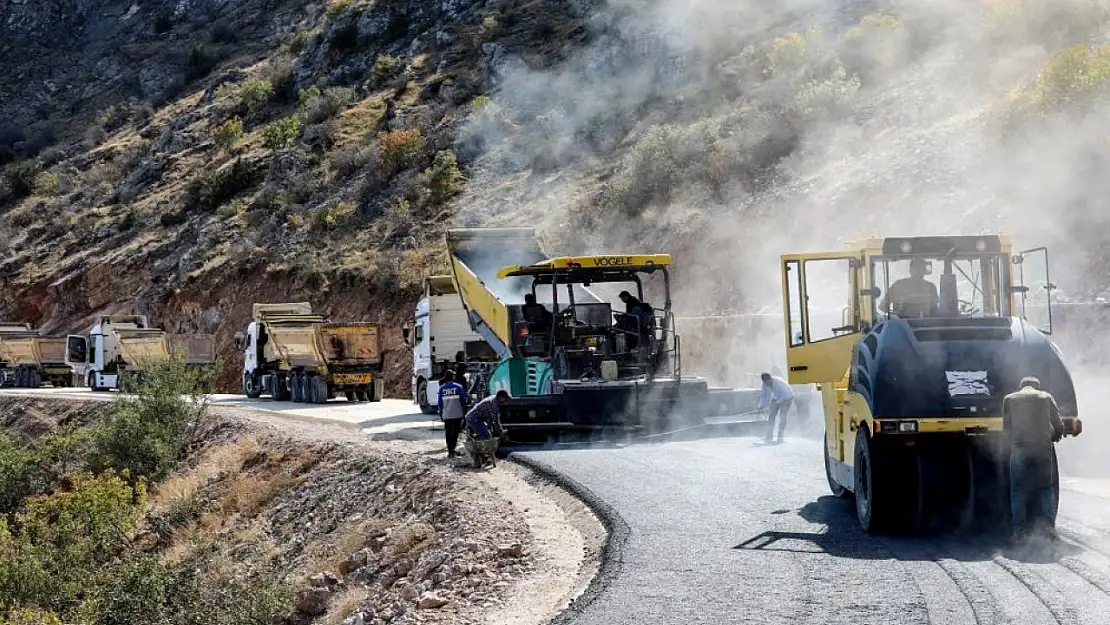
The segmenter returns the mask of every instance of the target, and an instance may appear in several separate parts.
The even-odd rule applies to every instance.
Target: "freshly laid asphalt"
[[[749,436],[600,448],[517,452],[559,473],[599,498],[628,531],[613,547],[596,595],[560,620],[579,625],[674,623],[956,624],[1053,623],[1104,625],[1110,622],[1110,502],[1099,495],[1100,482],[1086,482],[1084,494],[1071,490],[1066,479],[1059,525],[1066,538],[1055,546],[1014,550],[995,538],[876,538],[859,530],[852,501],[831,496],[825,479],[819,440],[788,437],[785,443],[769,445]]]
[[[1103,463],[1098,439],[1084,434],[1090,459],[1081,461],[1079,474],[1063,476],[1059,529],[1064,539],[1049,547],[1015,550],[990,537],[900,538],[867,536],[857,527],[852,500],[831,497],[825,480],[820,441],[812,437],[820,422],[810,421],[809,438],[788,433],[786,443],[766,445],[749,426],[722,426],[644,441],[588,448],[518,449],[513,453],[576,491],[609,523],[612,537],[600,575],[589,591],[556,621],[556,625],[686,624],[723,623],[853,625],[914,624],[973,625],[1110,624],[1110,464]],[[442,433],[431,416],[414,414],[411,402],[392,400],[372,404],[337,401],[312,406],[214,395],[213,404],[250,407],[291,418],[346,422],[376,439],[438,440]],[[0,394],[94,400],[84,389],[10,390]],[[1062,442],[1062,461],[1081,457],[1076,439]]]

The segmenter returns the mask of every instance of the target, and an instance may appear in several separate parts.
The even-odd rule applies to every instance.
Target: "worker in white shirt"
[[[782,442],[788,412],[794,400],[794,392],[791,386],[782,378],[765,372],[761,374],[762,385],[760,399],[759,410],[769,409],[766,442],[771,443],[773,439],[776,416],[778,417],[778,431],[779,441]]]

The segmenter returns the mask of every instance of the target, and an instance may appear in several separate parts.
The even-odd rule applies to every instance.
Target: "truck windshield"
[[[945,258],[940,256],[876,257],[872,259],[871,272],[874,286],[879,288],[879,295],[874,300],[876,320],[888,316],[905,318],[938,316],[953,317],[996,317],[1009,315],[1009,300],[1003,296],[1008,278],[1004,273],[1008,267],[1006,255],[998,254],[956,256],[947,266]],[[952,309],[946,306],[947,301],[952,303]]]

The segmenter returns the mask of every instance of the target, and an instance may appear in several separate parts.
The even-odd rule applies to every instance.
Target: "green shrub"
[[[347,10],[352,5],[352,0],[332,0],[328,5],[326,9],[326,16],[330,19],[334,19]]]
[[[403,68],[403,62],[399,59],[388,54],[384,54],[377,57],[371,68],[371,74],[373,79],[380,82],[391,79],[399,74]]]
[[[792,32],[783,37],[776,37],[771,44],[771,49],[767,54],[774,74],[795,71],[801,68],[807,62],[807,40],[801,33]]]
[[[422,181],[428,193],[428,200],[431,205],[438,206],[453,198],[461,192],[466,180],[458,167],[456,155],[451,150],[441,150],[435,155],[432,165],[423,172]]]
[[[186,191],[186,207],[212,210],[252,187],[260,181],[262,173],[255,165],[240,158],[215,170],[206,170],[201,172],[190,182]]]
[[[340,179],[346,179],[367,165],[373,157],[373,151],[370,146],[358,144],[350,144],[342,147],[329,155],[328,165],[330,170]]]
[[[6,520],[0,519],[0,607],[36,607],[60,613],[77,602],[98,579],[99,570],[119,555],[140,523],[146,498],[145,487],[142,482],[132,485],[120,476],[110,473],[98,476],[80,472],[69,477],[65,488],[50,494],[29,498],[15,517],[15,524],[10,529]]]
[[[183,455],[205,423],[207,404],[203,391],[214,375],[214,369],[190,370],[178,358],[168,362],[149,366],[131,394],[116,397],[111,416],[94,428],[88,467],[97,472],[112,469],[126,472],[134,478],[145,477],[155,480],[163,478]]]
[[[1009,94],[998,113],[1006,125],[1019,123],[1029,118],[1060,112],[1088,109],[1110,90],[1110,45],[1088,46],[1080,44],[1071,47],[1050,58],[1032,81],[1015,89]]]
[[[317,87],[313,86],[301,91],[298,95],[301,116],[306,124],[318,124],[333,117],[349,106],[358,99],[354,89],[346,87],[330,87],[321,92]]]
[[[0,625],[63,625],[62,621],[54,612],[26,608],[9,611],[6,615],[0,616]]]
[[[423,140],[419,129],[407,129],[379,133],[380,158],[379,165],[383,174],[388,177],[407,167],[411,166],[423,148]]]
[[[269,103],[273,97],[274,93],[274,88],[273,84],[270,80],[262,79],[248,79],[239,86],[239,96],[242,103],[252,112],[257,112],[263,110]]]
[[[186,75],[186,79],[190,81],[199,79],[209,74],[215,67],[219,61],[219,56],[217,51],[205,45],[201,44],[193,47],[190,52],[187,62]]]
[[[311,231],[322,232],[332,230],[341,226],[347,221],[354,212],[355,208],[352,204],[341,202],[337,204],[326,204],[319,207],[311,213],[310,224]]]
[[[213,140],[218,151],[223,152],[230,152],[241,137],[243,133],[243,124],[240,118],[237,116],[216,127],[212,132]]]
[[[44,479],[33,449],[20,443],[6,433],[0,433],[0,514],[6,514],[15,511],[25,498],[39,493],[49,486]]]
[[[264,146],[272,150],[278,150],[289,146],[300,136],[301,130],[301,122],[296,117],[290,116],[278,120],[266,126],[263,130],[263,142]]]
[[[34,191],[36,179],[39,172],[39,166],[33,161],[24,161],[7,166],[4,171],[4,179],[12,196],[16,199],[21,199],[28,196]]]

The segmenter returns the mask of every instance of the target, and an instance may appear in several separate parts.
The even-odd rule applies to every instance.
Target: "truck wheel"
[[[831,460],[829,454],[827,434],[824,444],[824,462],[826,475],[830,490],[833,495],[840,498],[846,497],[850,494],[848,490],[834,479],[831,472]]]
[[[854,490],[858,520],[862,529],[871,535],[885,530],[888,508],[891,503],[887,498],[887,489],[883,488],[882,473],[881,468],[877,468],[874,463],[878,458],[864,429],[857,431],[854,460]]]
[[[348,402],[354,402],[357,400],[355,392],[351,390],[345,390],[344,393],[345,397]]]
[[[355,389],[355,393],[358,401],[363,402],[369,401],[369,394],[365,385],[361,385]]]
[[[107,387],[100,387],[96,385],[96,372],[89,372],[88,377],[88,386],[92,392],[101,392],[109,390]]]
[[[291,373],[289,378],[290,382],[291,399],[293,403],[304,403],[304,376],[296,373]]]
[[[427,396],[427,380],[421,380],[418,385],[417,390],[417,402],[423,414],[436,414],[438,409],[428,403]]]
[[[243,384],[244,393],[248,398],[255,399],[259,398],[261,394],[261,389],[255,378],[256,377],[249,373],[244,373]]]
[[[311,380],[315,389],[315,403],[323,404],[328,402],[329,396],[329,392],[327,380],[320,376],[313,376]]]
[[[316,383],[316,379],[317,378],[305,375],[302,379],[302,387],[303,401],[304,403],[313,404],[318,403],[317,396],[317,392],[318,388]]]
[[[41,373],[37,371],[32,371],[32,378],[33,388],[40,388],[42,385]]]
[[[27,386],[25,378],[26,378],[26,370],[20,367],[15,370],[15,386],[18,388],[23,388]]]
[[[271,395],[274,401],[288,401],[290,397],[289,381],[283,373],[275,373],[272,378],[272,384]]]
[[[384,393],[384,380],[376,378],[371,384],[367,385],[368,401],[373,402],[379,402],[382,400]]]

